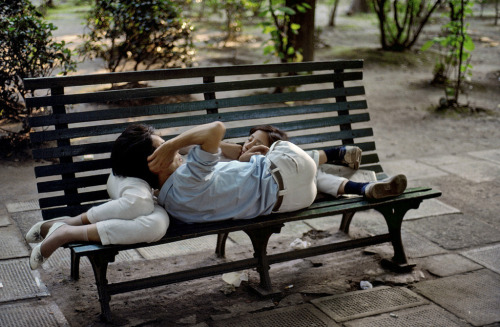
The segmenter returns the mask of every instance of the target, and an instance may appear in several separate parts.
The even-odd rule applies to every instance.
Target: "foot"
[[[28,232],[25,237],[28,243],[37,243],[43,241],[48,232],[51,227],[56,221],[63,220],[71,217],[63,216],[65,217],[55,218],[50,220],[44,221],[39,222],[32,226],[30,230]]]
[[[341,146],[330,149],[324,151],[327,153],[327,161],[337,165],[341,165],[348,166],[353,169],[358,170],[361,162],[361,157],[362,151],[359,147],[355,146]]]
[[[345,146],[345,152],[344,157],[342,160],[342,164],[346,164],[347,165],[351,168],[356,170],[359,169],[359,166],[361,162],[361,157],[362,151],[359,147],[355,146]]]
[[[51,235],[62,226],[68,226],[64,223],[60,222],[56,222],[49,230],[47,234],[45,239],[41,243],[34,247],[30,256],[30,266],[32,270],[38,269],[55,250],[58,246],[54,248],[53,243],[51,248],[52,249],[47,249],[47,242],[51,240]],[[44,255],[42,255],[42,246],[44,246],[43,253],[44,251]]]
[[[377,182],[370,183],[365,187],[364,192],[364,196],[368,199],[381,199],[385,198],[398,196],[404,192],[407,186],[407,179],[405,175],[399,174]]]

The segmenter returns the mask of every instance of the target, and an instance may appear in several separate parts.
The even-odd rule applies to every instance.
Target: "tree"
[[[424,26],[427,22],[431,15],[438,6],[441,0],[373,0],[374,8],[379,21],[380,37],[381,45],[383,50],[398,51],[402,51],[410,49],[416,42]]]
[[[85,41],[78,51],[86,58],[102,58],[106,63],[106,68],[112,72],[126,69],[126,63],[133,62],[132,70],[149,69],[154,66],[162,68],[191,66],[194,50],[191,36],[192,28],[189,23],[180,19],[180,11],[174,1],[168,0],[151,0],[147,1],[125,0],[97,0],[87,18],[88,33],[83,35]]]
[[[439,45],[442,51],[434,70],[434,81],[441,81],[445,86],[445,98],[441,102],[441,107],[457,107],[459,103],[458,101],[461,90],[466,77],[470,72],[472,67],[470,64],[471,54],[475,47],[473,42],[467,31],[468,25],[464,20],[468,15],[472,15],[473,0],[448,0],[449,9],[449,22],[442,27],[443,35],[430,40],[423,45],[422,49],[425,50],[435,44]]]
[[[0,108],[1,118],[24,123],[20,135],[12,135],[13,138],[25,136],[29,129],[26,118],[32,115],[31,109],[27,109],[24,104],[24,99],[31,91],[24,88],[22,80],[29,77],[50,76],[55,69],[60,68],[63,74],[75,70],[76,62],[71,59],[71,51],[67,49],[64,41],[59,42],[53,41],[52,32],[57,29],[53,24],[44,21],[40,12],[27,0],[4,1],[0,5]]]
[[[269,20],[264,21],[261,25],[265,34],[269,34],[271,38],[268,42],[268,44],[264,49],[264,54],[272,54],[280,58],[280,62],[299,62],[303,61],[303,49],[298,47],[293,43],[294,39],[289,37],[300,33],[301,25],[293,21],[291,17],[295,15],[299,12],[304,13],[312,9],[309,3],[302,1],[280,0],[268,0],[268,5],[262,9],[260,16],[269,18]]]
[[[310,61],[314,60],[314,51],[315,29],[315,4],[316,0],[286,0],[286,7],[297,8],[304,8],[304,10],[297,10],[296,14],[290,17],[291,23],[299,25],[298,33],[293,33],[293,30],[289,29],[288,37],[289,41],[296,49],[300,49],[303,57],[302,61]],[[307,7],[304,6],[306,3]]]

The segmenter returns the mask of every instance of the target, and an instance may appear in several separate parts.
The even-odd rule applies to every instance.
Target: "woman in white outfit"
[[[69,242],[82,241],[90,241],[100,243],[104,245],[113,244],[128,244],[157,241],[163,237],[169,225],[169,217],[164,208],[156,204],[152,189],[158,188],[158,176],[149,171],[146,158],[153,153],[156,148],[164,142],[162,138],[154,134],[154,128],[143,125],[131,125],[115,141],[111,155],[113,172],[109,176],[107,183],[107,190],[111,200],[105,203],[90,209],[85,213],[75,217],[63,217],[37,223],[30,230],[26,236],[27,241],[31,243],[42,242],[33,249],[30,259],[30,265],[32,269],[36,269],[59,247]],[[136,137],[136,142],[130,143],[130,139]],[[127,140],[127,145],[123,146],[123,140]]]

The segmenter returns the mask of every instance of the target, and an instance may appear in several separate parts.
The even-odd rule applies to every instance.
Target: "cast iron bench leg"
[[[217,244],[215,252],[218,258],[223,258],[225,257],[225,247],[227,238],[229,233],[219,233],[217,239]]]
[[[269,239],[273,233],[279,233],[284,225],[280,224],[281,225],[275,225],[258,229],[244,230],[250,238],[254,249],[254,257],[258,259],[257,270],[260,275],[260,285],[254,290],[262,296],[267,297],[280,293],[273,290],[269,273],[270,268],[266,250]]]
[[[347,212],[342,215],[341,225],[340,223],[340,225],[339,230],[347,234],[349,233],[349,230],[350,224],[355,213],[356,212]]]
[[[78,280],[79,278],[79,272],[80,256],[78,255],[71,249],[70,251],[71,255],[71,278],[74,280]]]
[[[397,271],[410,271],[415,265],[408,262],[404,249],[401,237],[401,227],[404,216],[409,209],[417,209],[422,199],[408,203],[390,204],[386,206],[376,207],[375,209],[383,215],[386,221],[394,251],[394,255],[392,260],[383,260],[383,264],[387,265],[390,268]]]
[[[107,273],[107,269],[109,262],[114,262],[115,257],[118,253],[116,250],[115,252],[92,255],[88,255],[91,264],[93,269],[97,287],[99,299],[101,307],[101,313],[100,318],[102,321],[109,322],[111,321],[111,313],[109,304],[111,297],[109,293],[107,288],[108,282],[106,278]]]

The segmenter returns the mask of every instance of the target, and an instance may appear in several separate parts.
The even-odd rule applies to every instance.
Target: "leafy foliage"
[[[441,2],[441,0],[373,0],[373,5],[379,21],[379,25],[382,49],[393,51],[403,51],[411,48],[417,40],[420,33],[427,22],[431,15]]]
[[[67,49],[64,41],[59,42],[53,41],[52,32],[57,29],[53,24],[44,21],[41,13],[27,0],[15,0],[0,2],[0,108],[1,118],[16,121],[23,122],[24,127],[21,133],[26,133],[28,128],[26,118],[33,113],[24,106],[24,99],[29,90],[25,90],[21,79],[30,77],[49,76],[57,68],[61,68],[63,74],[75,70],[76,62],[71,59],[71,51]]]
[[[191,36],[192,28],[188,21],[183,21],[180,17],[180,10],[174,2],[169,0],[148,0],[144,1],[128,0],[97,0],[87,18],[87,27],[90,31],[82,37],[85,41],[78,51],[86,58],[101,58],[105,61],[107,69],[112,72],[125,69],[128,62],[134,62],[132,70],[148,69],[154,66],[161,68],[182,67],[191,66],[194,53]]]
[[[449,10],[449,22],[442,26],[442,36],[434,38],[428,41],[423,45],[422,50],[426,50],[435,45],[439,45],[441,52],[434,69],[434,81],[442,82],[445,86],[445,100],[443,104],[446,106],[452,106],[458,104],[458,100],[462,85],[467,76],[470,76],[472,67],[470,63],[472,52],[475,48],[474,42],[467,32],[469,24],[465,22],[465,18],[472,15],[473,1],[467,0],[448,0]]]
[[[279,57],[281,62],[302,62],[302,56],[301,49],[296,49],[289,39],[290,34],[299,34],[300,24],[294,23],[291,17],[298,12],[304,13],[312,7],[308,3],[299,1],[288,6],[286,0],[268,0],[268,4],[262,8],[260,16],[270,18],[261,23],[262,28],[264,33],[270,35],[270,39],[264,49],[264,54],[269,55],[273,55]]]

